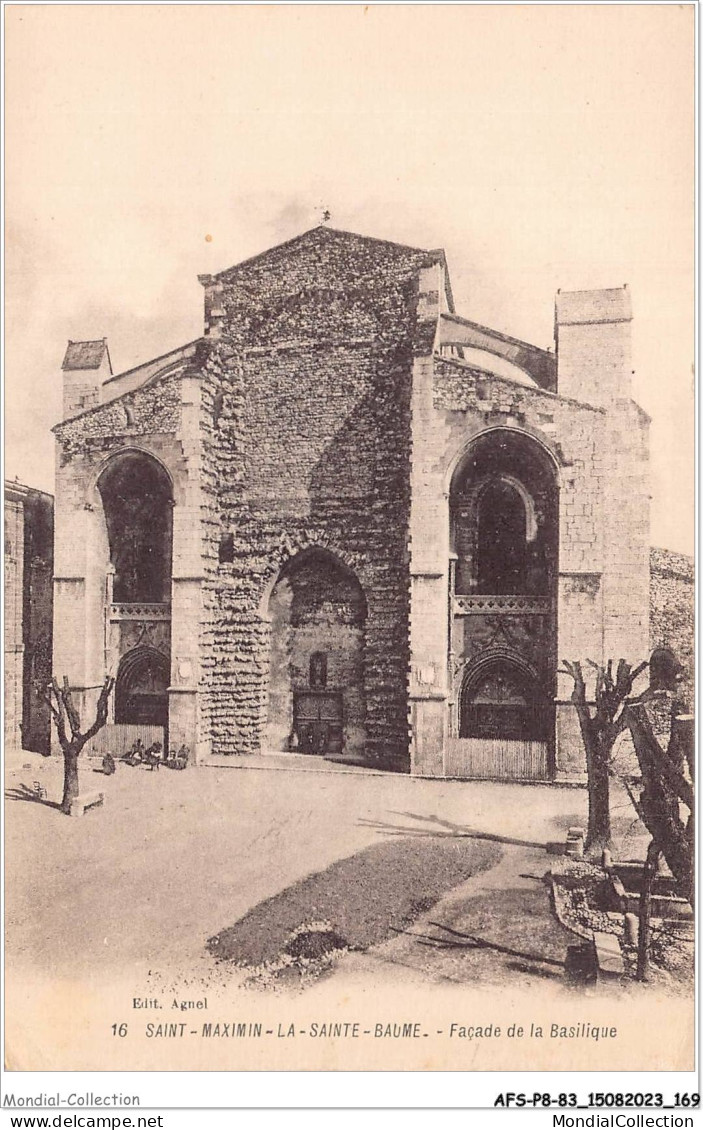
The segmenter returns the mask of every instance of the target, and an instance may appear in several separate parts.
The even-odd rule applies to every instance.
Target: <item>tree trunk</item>
[[[609,780],[614,743],[625,726],[624,705],[631,692],[635,681],[647,665],[644,661],[633,669],[624,659],[620,659],[614,676],[612,659],[605,665],[588,660],[589,665],[596,670],[595,697],[595,713],[589,707],[586,684],[581,662],[564,660],[563,672],[571,676],[574,682],[571,700],[576,710],[586,755],[589,802],[588,828],[585,847],[589,854],[599,854],[611,845],[612,838],[610,812]]]
[[[639,902],[638,950],[636,979],[643,982],[647,982],[649,967],[649,945],[651,897],[653,883],[658,871],[658,866],[660,855],[660,850],[654,840],[649,843],[643,872],[642,885]]]
[[[81,732],[80,716],[73,702],[68,677],[63,677],[63,688],[59,684],[58,679],[54,675],[43,697],[49,708],[57,728],[57,734],[64,758],[64,788],[62,801],[59,807],[64,814],[70,815],[72,803],[79,794],[78,765],[78,757],[86,744],[107,722],[109,697],[114,685],[114,679],[110,676],[106,677],[97,703],[95,720],[92,725],[85,733]],[[72,734],[69,740],[66,728],[67,720]]]
[[[692,781],[695,779],[695,730],[694,719],[692,715],[677,714],[672,717],[669,751],[669,755],[680,770],[688,767]]]
[[[686,838],[688,846],[688,857],[690,861],[687,886],[688,888],[688,901],[695,912],[695,895],[696,891],[695,874],[695,849],[696,845],[695,832],[695,813],[691,812],[686,829]]]
[[[653,732],[647,716],[641,707],[632,707],[628,713],[628,721],[643,781],[638,810],[645,825],[660,849],[676,881],[679,894],[690,900],[695,900],[694,877],[695,845],[694,832],[694,800],[692,783],[686,780],[677,763],[693,758],[692,727],[688,720],[672,730],[673,739],[668,751],[664,751]],[[681,810],[682,802],[689,811],[688,819],[684,820]]]
[[[608,767],[609,751],[604,754],[597,745],[588,757],[589,795],[588,822],[585,850],[591,853],[600,853],[606,848],[610,848],[612,839],[610,813],[609,774]]]
[[[64,750],[64,785],[63,796],[60,808],[64,814],[70,815],[72,803],[79,793],[78,760],[80,751],[70,747]]]

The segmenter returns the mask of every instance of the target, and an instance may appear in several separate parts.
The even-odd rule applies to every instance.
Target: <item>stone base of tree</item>
[[[80,794],[73,799],[70,808],[70,816],[83,816],[89,809],[104,805],[104,793],[101,791],[94,791]]]

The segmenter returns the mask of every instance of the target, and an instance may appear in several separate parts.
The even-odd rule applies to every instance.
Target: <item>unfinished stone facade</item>
[[[202,338],[124,374],[112,376],[105,342],[71,343],[62,367],[69,406],[75,390],[91,405],[57,425],[55,668],[66,673],[87,707],[92,705],[107,670],[117,676],[116,721],[164,725],[170,745],[188,744],[199,759],[274,750],[349,759],[424,775],[577,780],[584,770],[580,738],[557,659],[640,659],[649,649],[648,417],[630,399],[630,300],[627,288],[557,295],[555,352],[542,350],[457,316],[444,256],[321,227],[216,276],[204,276],[205,326]]]

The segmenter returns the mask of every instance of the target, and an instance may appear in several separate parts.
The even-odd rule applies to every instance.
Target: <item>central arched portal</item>
[[[472,443],[454,472],[450,492],[450,524],[451,528],[449,665],[454,674],[451,729],[446,768],[449,775],[506,779],[544,779],[548,777],[553,747],[555,675],[556,593],[558,566],[558,492],[556,464],[541,444],[526,433],[508,427],[487,430]]]
[[[367,609],[363,590],[354,573],[326,549],[312,549],[301,552],[284,564],[269,598],[268,607],[271,635],[267,715],[264,739],[266,749],[292,751],[321,756],[361,756],[365,743],[364,646]]]

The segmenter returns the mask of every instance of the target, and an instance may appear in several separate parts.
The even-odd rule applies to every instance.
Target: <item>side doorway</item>
[[[293,713],[294,746],[300,752],[322,756],[341,753],[343,748],[343,711],[342,692],[317,690],[294,692]]]
[[[497,657],[480,665],[464,679],[460,697],[458,737],[450,739],[448,750],[448,775],[489,779],[520,780],[548,780],[550,717],[553,709],[547,696],[532,673],[521,662],[502,657]]]
[[[163,745],[167,750],[168,732],[168,689],[170,673],[168,659],[156,649],[148,646],[140,646],[126,653],[121,659],[116,680],[115,699],[115,724],[163,727]]]

